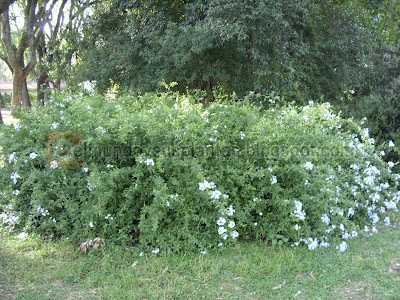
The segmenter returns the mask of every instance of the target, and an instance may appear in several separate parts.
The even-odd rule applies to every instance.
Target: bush
[[[5,126],[1,129],[4,165],[1,174],[1,196],[3,227],[35,233],[48,238],[68,238],[76,242],[99,236],[118,245],[138,245],[140,249],[157,253],[160,249],[178,251],[185,250],[202,251],[209,248],[226,246],[238,240],[266,239],[275,244],[291,243],[294,248],[302,242],[311,249],[344,239],[338,250],[345,251],[345,240],[369,231],[390,210],[397,210],[400,194],[397,190],[400,176],[392,173],[393,163],[387,164],[376,151],[367,131],[351,120],[345,120],[332,113],[328,104],[312,104],[302,107],[274,104],[280,97],[259,97],[260,104],[217,102],[205,107],[196,103],[197,95],[181,95],[169,92],[161,94],[147,94],[137,99],[127,96],[112,100],[96,96],[59,96],[46,106],[21,114],[20,124],[13,126]]]
[[[357,100],[352,111],[353,116],[359,119],[366,118],[365,126],[369,127],[371,135],[376,139],[377,144],[382,144],[388,154],[384,157],[386,161],[400,161],[400,155],[398,151],[393,151],[393,148],[387,147],[390,141],[397,145],[400,145],[400,118],[399,120],[400,111],[400,48],[392,46],[383,46],[371,55],[374,68],[369,77],[364,81],[368,83],[360,92],[360,99]],[[400,168],[397,165],[396,172],[400,172]]]

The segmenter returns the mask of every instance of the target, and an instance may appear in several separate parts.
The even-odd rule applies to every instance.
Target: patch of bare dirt
[[[333,297],[336,298],[343,299],[368,300],[376,299],[376,297],[372,296],[367,293],[365,293],[365,291],[370,285],[370,283],[363,281],[361,282],[351,282],[348,286],[340,288],[334,295]]]

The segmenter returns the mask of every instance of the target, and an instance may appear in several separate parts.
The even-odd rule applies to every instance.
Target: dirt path
[[[1,108],[1,112],[4,123],[8,125],[12,124],[11,110],[6,108]]]

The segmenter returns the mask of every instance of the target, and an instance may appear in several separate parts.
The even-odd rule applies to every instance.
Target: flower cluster
[[[39,205],[38,206],[36,212],[43,217],[49,216],[49,211],[44,209]],[[54,223],[56,223],[56,219],[55,218],[50,216],[49,219],[50,220]]]
[[[15,186],[16,183],[17,185],[17,179],[21,178],[19,174],[15,172],[12,172],[10,176],[10,177],[12,180]]]
[[[302,202],[295,200],[295,207],[296,207],[293,213],[292,212],[292,216],[301,220],[305,220],[306,213],[303,209],[302,211],[302,206],[303,206]]]
[[[143,159],[141,159],[140,158],[139,163],[143,163],[148,166],[154,166],[155,164],[153,159],[147,158],[149,159],[147,159],[143,161]]]
[[[217,229],[218,234],[223,240],[227,240],[229,236],[234,240],[238,238],[239,234],[237,230],[235,230],[236,222],[230,218],[234,216],[235,210],[231,204],[228,208],[221,209],[219,210],[220,216],[216,223],[218,226],[218,231]],[[229,195],[225,194],[218,190],[216,190],[216,186],[214,182],[209,182],[205,180],[199,183],[199,190],[202,191],[210,190],[209,193],[210,199],[214,201],[221,199],[229,199]],[[220,207],[225,205],[224,204],[220,202],[216,205]],[[217,246],[221,247],[224,246],[222,242]]]

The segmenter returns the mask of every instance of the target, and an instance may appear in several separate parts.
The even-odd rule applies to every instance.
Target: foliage
[[[3,221],[6,225],[51,238],[67,237],[74,241],[81,241],[99,236],[117,244],[137,244],[145,251],[157,253],[162,249],[203,251],[209,248],[224,247],[239,240],[265,239],[275,244],[291,243],[294,248],[301,243],[307,244],[310,250],[331,245],[338,238],[343,240],[338,249],[345,252],[347,240],[360,234],[368,234],[389,209],[397,211],[400,194],[397,190],[400,176],[391,173],[394,163],[385,163],[375,149],[367,131],[351,120],[342,119],[331,112],[328,104],[310,104],[301,108],[282,102],[279,96],[265,96],[250,94],[243,101],[236,98],[218,101],[207,107],[196,103],[202,94],[181,95],[177,93],[168,93],[148,94],[137,98],[126,96],[113,100],[98,96],[59,96],[47,105],[21,114],[21,122],[15,126],[3,126],[1,143],[4,159],[1,175]],[[46,165],[46,154],[49,150],[49,139],[53,145],[54,160]],[[64,162],[82,163],[81,168],[66,168]],[[61,135],[58,144],[48,135],[55,131]],[[69,141],[71,132],[76,132],[75,137],[82,136],[82,140]]]
[[[349,101],[351,108],[351,114],[359,119],[366,118],[366,125],[370,130],[372,136],[376,138],[378,144],[383,144],[388,154],[386,158],[393,161],[399,161],[400,157],[398,151],[394,151],[388,146],[388,142],[392,141],[399,146],[400,140],[400,133],[399,129],[400,125],[399,117],[400,111],[400,98],[399,100],[400,86],[399,82],[400,76],[400,62],[399,47],[387,45],[383,46],[370,57],[373,65],[371,74],[366,77],[366,83],[363,89],[359,93],[358,97]]]
[[[211,91],[212,87],[222,88],[225,92],[243,95],[250,91],[267,92],[279,90],[296,99],[303,99],[309,96],[317,98],[324,94],[328,97],[336,95],[338,91],[351,88],[360,80],[358,61],[364,46],[361,40],[362,32],[344,6],[327,1],[317,3],[313,1],[224,1],[105,1],[96,6],[95,14],[86,26],[85,37],[80,57],[82,61],[80,77],[84,80],[96,80],[100,89],[106,90],[114,84],[140,92],[154,91],[160,81],[178,82],[181,91],[188,87]]]

